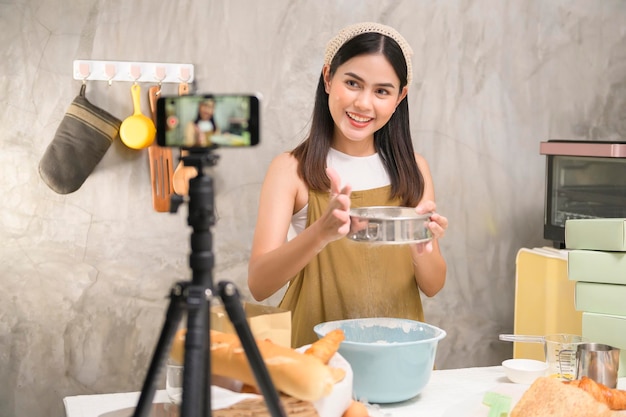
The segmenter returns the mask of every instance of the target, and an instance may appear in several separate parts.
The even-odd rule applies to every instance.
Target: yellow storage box
[[[575,310],[575,281],[568,280],[567,259],[567,251],[545,247],[531,249],[523,248],[518,251],[516,262],[516,278],[514,324],[514,333],[521,335],[536,335],[543,336],[556,333],[582,334],[582,312]],[[513,357],[518,358],[545,360],[543,344],[537,343],[526,343],[514,342]]]

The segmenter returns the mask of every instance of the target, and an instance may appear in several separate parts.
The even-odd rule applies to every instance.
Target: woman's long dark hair
[[[374,145],[382,160],[391,180],[391,199],[400,198],[404,206],[416,206],[421,199],[424,188],[424,180],[415,160],[414,151],[410,132],[409,113],[407,96],[399,104],[388,122],[374,134]],[[318,80],[310,132],[307,138],[290,153],[299,161],[298,174],[312,191],[327,191],[330,187],[330,181],[325,172],[327,155],[333,135],[334,123],[328,105],[328,95],[325,90],[323,73]],[[367,54],[382,54],[391,64],[400,80],[400,92],[407,83],[407,65],[401,49],[393,39],[384,35],[370,32],[359,35],[346,42],[337,52],[330,65],[330,78],[334,75],[338,67],[355,56]]]

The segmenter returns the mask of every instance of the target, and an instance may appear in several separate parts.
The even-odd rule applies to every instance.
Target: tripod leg
[[[218,291],[230,319],[238,335],[243,347],[258,385],[264,397],[269,412],[272,417],[286,417],[287,415],[285,411],[263,360],[247,322],[244,309],[241,304],[238,291],[235,285],[229,282],[220,282],[218,285]]]
[[[170,293],[170,303],[166,315],[165,321],[148,370],[137,405],[133,413],[133,417],[148,417],[151,410],[159,374],[170,350],[172,341],[182,317],[183,309],[182,293],[184,284],[179,283],[174,286]]]
[[[192,285],[187,288],[187,331],[185,339],[185,366],[183,376],[183,393],[180,411],[180,417],[202,417],[211,415],[211,404],[209,374],[210,376],[210,364],[208,347],[209,335],[209,302],[207,298],[206,288],[202,286]]]

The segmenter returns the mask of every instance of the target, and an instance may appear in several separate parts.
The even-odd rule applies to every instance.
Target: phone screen
[[[255,95],[244,95],[240,94],[226,95],[202,94],[180,96],[160,97],[157,102],[157,142],[160,146],[188,148],[235,147],[245,147],[254,146],[259,143],[259,97]]]

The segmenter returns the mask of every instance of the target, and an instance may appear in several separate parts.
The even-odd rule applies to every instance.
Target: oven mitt
[[[118,134],[122,122],[112,115],[89,102],[85,96],[86,85],[83,83],[79,95],[73,100],[59,126],[52,141],[47,148],[39,164],[39,173],[46,184],[54,191],[60,194],[69,194],[80,188],[102,158]]]

